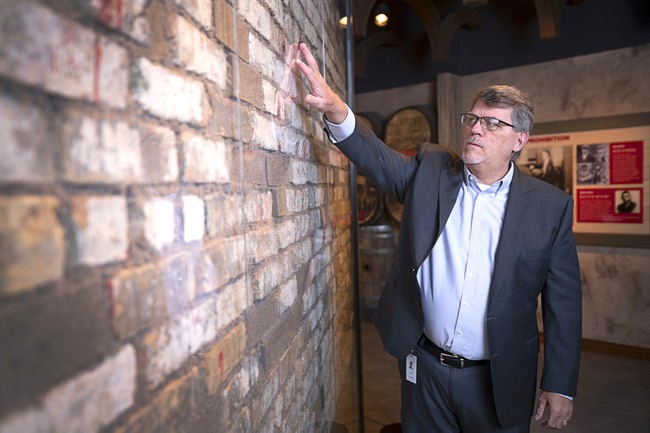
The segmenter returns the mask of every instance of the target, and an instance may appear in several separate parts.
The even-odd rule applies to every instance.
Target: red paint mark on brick
[[[102,0],[99,15],[100,21],[107,25],[118,28],[122,28],[123,0]]]
[[[99,42],[100,41],[96,41],[95,46],[94,70],[93,83],[93,99],[95,103],[99,102],[100,96],[100,74],[102,58],[103,54],[103,50]]]

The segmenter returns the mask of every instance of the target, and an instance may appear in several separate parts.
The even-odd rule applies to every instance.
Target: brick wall
[[[328,431],[342,386],[353,352],[348,162],[324,137],[318,115],[300,103],[307,91],[304,81],[293,76],[285,64],[295,55],[290,44],[303,40],[314,49],[334,90],[344,95],[344,35],[337,26],[337,4],[332,0],[53,0],[0,0],[0,241],[0,432],[289,432]]]

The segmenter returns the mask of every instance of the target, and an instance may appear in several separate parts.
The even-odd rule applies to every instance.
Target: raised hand
[[[293,61],[294,65],[300,69],[307,79],[312,92],[305,97],[305,103],[313,107],[320,112],[325,114],[326,118],[332,123],[339,124],[343,122],[347,116],[348,110],[347,106],[343,101],[328,85],[319,71],[317,63],[309,49],[304,43],[300,43],[299,46],[300,53],[305,60],[304,62],[298,58]]]

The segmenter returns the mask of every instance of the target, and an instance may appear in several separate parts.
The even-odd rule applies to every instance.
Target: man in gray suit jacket
[[[572,228],[573,200],[557,188],[520,172],[512,161],[527,142],[534,120],[533,104],[524,93],[510,86],[492,86],[477,92],[470,111],[461,115],[465,138],[461,158],[443,146],[425,143],[415,157],[407,157],[389,148],[357,120],[340,98],[326,84],[309,49],[302,43],[299,48],[305,61],[295,61],[312,86],[304,101],[324,113],[327,133],[338,148],[384,191],[404,204],[398,250],[374,318],[386,351],[398,358],[402,383],[402,424],[405,432],[529,432],[531,415],[540,421],[548,408],[548,418],[541,427],[560,429],[571,419],[578,378],[581,341],[581,290],[579,266]],[[544,362],[537,408],[535,402],[539,340],[536,312],[541,293],[544,331]]]

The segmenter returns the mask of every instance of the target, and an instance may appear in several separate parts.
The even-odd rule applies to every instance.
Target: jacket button
[[[416,273],[416,270],[413,266],[411,269],[412,273]]]
[[[421,301],[419,300],[418,299],[417,303],[420,307],[421,305]]]

